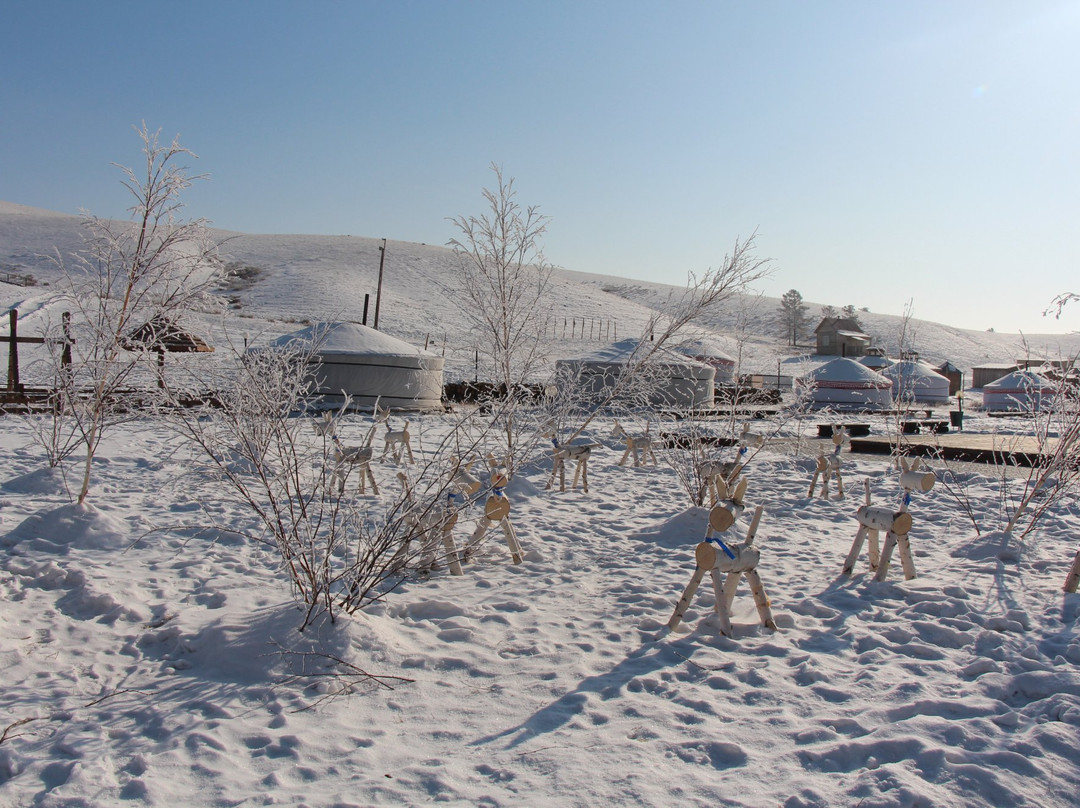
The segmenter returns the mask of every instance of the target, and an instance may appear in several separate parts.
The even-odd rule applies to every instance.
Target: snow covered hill
[[[295,329],[298,323],[338,319],[362,321],[365,295],[369,295],[369,323],[373,322],[382,239],[357,236],[257,235],[219,231],[225,259],[249,270],[250,279],[241,290],[221,293],[234,302],[233,330],[256,340],[269,339]],[[386,245],[380,327],[391,334],[446,354],[451,376],[469,371],[477,339],[460,310],[447,303],[447,290],[457,289],[455,258],[448,248],[390,240]],[[617,328],[620,336],[639,335],[651,315],[680,290],[676,287],[560,269],[554,275],[550,297],[553,357],[581,353],[583,340],[562,323],[573,318],[584,320],[597,342]],[[49,255],[72,253],[80,244],[80,218],[0,201],[0,273],[32,274],[39,284],[36,288],[0,283],[0,305],[17,305],[28,313],[40,306],[57,274]],[[773,297],[738,297],[712,313],[700,325],[733,355],[742,356],[742,373],[774,373],[780,362],[786,375],[796,374],[818,362],[811,348],[789,349],[778,335],[775,321],[780,302]],[[1076,335],[1026,335],[970,331],[915,319],[907,327],[920,354],[936,364],[947,359],[964,370],[988,362],[1007,362],[1029,355],[1056,358],[1080,353],[1080,338]],[[900,315],[859,313],[865,329],[877,343],[895,354],[902,323]],[[925,290],[898,289],[897,309]],[[810,321],[817,322],[821,304],[808,302]],[[855,296],[855,290],[838,290],[838,301]],[[741,315],[748,325],[740,336],[736,327]]]

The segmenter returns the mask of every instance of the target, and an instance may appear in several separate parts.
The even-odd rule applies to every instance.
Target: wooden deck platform
[[[951,433],[904,436],[901,451],[909,456],[939,457],[948,460],[983,463],[1004,463],[1028,467],[1039,465],[1041,456],[1037,439],[1028,436],[989,434]],[[852,453],[879,454],[892,454],[896,447],[895,440],[888,437],[851,438],[850,444]],[[1054,439],[1050,439],[1052,448]]]

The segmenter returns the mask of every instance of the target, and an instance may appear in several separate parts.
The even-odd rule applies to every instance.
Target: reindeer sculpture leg
[[[826,498],[827,494],[827,476],[822,475],[827,475],[828,465],[824,454],[820,454],[816,462],[816,468],[810,486],[808,497],[813,498],[820,478],[822,481],[822,498]]]
[[[453,537],[452,531],[458,519],[458,513],[456,509],[449,507],[438,526],[441,536],[444,552],[451,574],[456,575],[463,575],[463,571],[458,553]]]
[[[572,483],[572,490],[576,488],[580,477],[584,493],[588,493],[588,462],[589,456],[586,452],[578,459]]]
[[[553,455],[553,466],[551,475],[544,490],[550,490],[553,486],[557,475],[560,481],[560,491],[565,492],[565,460],[560,450],[556,449]]]
[[[1076,593],[1077,589],[1080,584],[1080,550],[1078,550],[1066,579],[1064,590],[1067,593]]]

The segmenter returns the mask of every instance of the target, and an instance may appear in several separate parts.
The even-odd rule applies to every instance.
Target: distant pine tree
[[[779,312],[782,331],[790,346],[797,346],[800,338],[807,334],[809,323],[807,313],[809,307],[803,303],[802,295],[796,290],[792,289],[782,295]]]

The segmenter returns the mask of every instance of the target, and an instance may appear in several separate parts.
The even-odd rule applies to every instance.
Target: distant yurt
[[[888,409],[892,404],[892,381],[855,360],[841,357],[827,362],[799,379],[799,387],[808,388],[811,406],[818,408],[873,410]]]
[[[1056,392],[1056,387],[1053,382],[1029,370],[1017,370],[983,387],[983,408],[988,411],[1028,411],[1039,410],[1049,406]]]
[[[709,337],[700,337],[682,343],[674,349],[681,354],[697,361],[713,367],[716,371],[714,382],[716,386],[729,385],[733,383],[736,363],[735,359],[725,352],[716,340]]]
[[[272,343],[272,347],[287,347],[294,344],[313,345],[320,362],[317,373],[318,394],[327,406],[340,406],[348,395],[356,408],[372,408],[378,399],[379,407],[397,410],[442,410],[443,372],[444,359],[384,333],[359,324],[346,322],[329,322],[316,324],[279,338]]]
[[[636,384],[635,388],[647,387],[647,402],[654,405],[682,408],[706,408],[713,407],[715,370],[712,366],[693,360],[674,351],[661,349],[650,359],[640,385]],[[601,398],[615,386],[630,362],[652,350],[651,344],[635,339],[625,339],[578,357],[557,360],[556,371],[564,384],[579,384],[585,398],[595,401]]]
[[[895,400],[925,403],[947,403],[949,399],[949,379],[923,363],[910,360],[902,360],[883,369],[879,372],[893,382],[893,396]]]
[[[866,354],[858,359],[860,363],[874,370],[880,370],[893,364],[893,360],[889,359],[882,348],[868,348]]]

